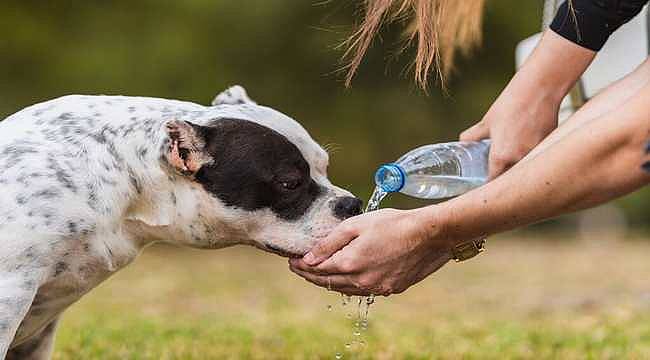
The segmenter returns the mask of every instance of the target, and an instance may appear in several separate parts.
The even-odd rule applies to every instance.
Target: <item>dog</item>
[[[104,280],[133,261],[148,244],[165,242],[198,248],[215,249],[241,244],[251,245],[286,257],[301,256],[345,219],[360,214],[362,202],[349,192],[332,184],[327,177],[328,155],[298,122],[275,110],[259,105],[250,99],[242,87],[235,86],[218,95],[210,106],[174,100],[141,97],[69,95],[28,107],[10,116],[0,123],[0,359],[46,359],[50,357],[58,318],[64,310]]]

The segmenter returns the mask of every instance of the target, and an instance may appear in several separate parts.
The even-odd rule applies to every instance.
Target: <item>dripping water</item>
[[[354,322],[353,339],[345,343],[345,350],[350,351],[353,345],[364,346],[366,343],[363,337],[364,332],[368,329],[369,319],[369,310],[371,306],[375,301],[375,296],[371,294],[372,295],[358,297],[357,305],[356,318]],[[368,204],[365,210],[365,213],[379,209],[381,201],[389,194],[376,186],[368,202]],[[347,295],[341,294],[341,304],[344,308],[352,302],[352,297]],[[352,320],[353,317],[352,312],[349,308],[346,314],[346,318]],[[342,359],[344,355],[340,352],[337,352],[335,358],[338,359]],[[331,305],[328,305],[328,309],[331,309]]]

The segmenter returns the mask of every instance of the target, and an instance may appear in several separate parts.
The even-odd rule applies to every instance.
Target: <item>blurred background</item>
[[[514,72],[514,48],[519,41],[540,30],[542,1],[488,0],[484,24],[484,43],[470,58],[460,59],[445,94],[433,83],[429,95],[416,88],[408,68],[413,53],[408,49],[399,56],[401,27],[389,25],[371,49],[350,89],[343,87],[340,43],[349,35],[360,12],[360,1],[272,0],[221,1],[196,0],[80,1],[2,0],[0,8],[0,119],[28,105],[67,94],[117,94],[172,98],[208,104],[218,92],[233,84],[242,84],[256,102],[277,108],[301,122],[319,142],[333,149],[329,177],[366,200],[372,189],[372,175],[377,165],[392,160],[418,145],[455,140],[459,132],[480,119]],[[357,357],[386,358],[472,355],[478,345],[498,356],[505,349],[514,349],[512,356],[527,356],[549,348],[548,356],[567,355],[610,349],[603,344],[614,337],[612,354],[638,354],[639,344],[650,342],[650,329],[635,327],[650,296],[639,276],[647,279],[646,247],[650,189],[642,190],[613,204],[498,237],[501,254],[488,260],[480,259],[460,270],[445,270],[417,288],[377,306],[382,329],[370,329],[368,349]],[[288,274],[283,260],[248,249],[235,249],[209,254],[159,248],[75,307],[63,325],[56,358],[240,358],[328,358],[347,336],[346,318],[328,315],[324,304],[336,299]],[[387,202],[387,206],[412,207],[425,204],[397,196]],[[429,340],[440,329],[431,319],[445,325],[436,349]],[[612,304],[633,304],[620,319]],[[636,342],[616,335],[632,326]],[[576,313],[579,321],[568,327],[565,315]],[[484,316],[483,305],[503,317]],[[606,280],[603,272],[615,269],[621,273]],[[480,292],[482,282],[489,284],[490,294]],[[217,335],[204,333],[218,322]],[[601,321],[607,323],[598,334],[591,336]],[[180,314],[196,314],[187,323]],[[426,305],[436,296],[436,310]],[[577,352],[556,353],[565,346]],[[580,258],[579,265],[567,259],[574,255]],[[538,252],[532,255],[522,240]],[[150,267],[164,269],[162,277]],[[328,316],[327,327],[318,326]]]

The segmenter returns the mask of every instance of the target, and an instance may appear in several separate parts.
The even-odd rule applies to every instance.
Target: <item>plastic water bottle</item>
[[[423,199],[444,199],[460,195],[485,183],[488,176],[488,157],[490,145],[489,139],[478,142],[455,142],[427,145],[415,149],[404,155],[395,162],[383,165],[378,169],[375,175],[375,180],[377,187],[386,193],[400,192],[407,195]]]

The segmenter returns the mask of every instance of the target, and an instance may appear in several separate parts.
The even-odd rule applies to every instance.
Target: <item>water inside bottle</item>
[[[406,181],[403,192],[408,193],[419,198],[426,199],[439,199],[448,198],[460,195],[469,191],[485,183],[485,179],[477,177],[449,176],[435,176],[415,174],[409,174]]]

